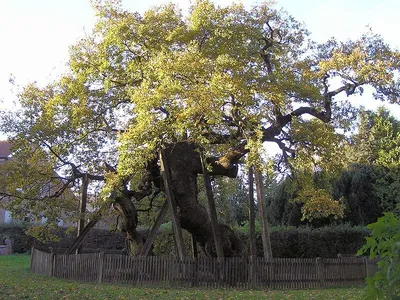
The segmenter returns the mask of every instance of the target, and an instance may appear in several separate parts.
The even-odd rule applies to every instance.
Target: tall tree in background
[[[227,224],[234,226],[242,226],[245,222],[249,220],[248,207],[247,201],[248,195],[248,189],[247,184],[242,176],[238,175],[235,179],[224,177],[215,178],[214,185],[214,195],[219,213],[220,218]]]
[[[351,140],[352,154],[350,158],[351,161],[356,163],[368,165],[380,165],[388,168],[400,166],[400,151],[398,147],[400,140],[400,122],[392,115],[388,109],[384,107],[379,107],[376,112],[375,111],[361,110],[359,116],[358,131],[352,136]]]
[[[293,226],[310,225],[314,227],[319,227],[333,224],[341,221],[346,212],[345,207],[339,198],[332,195],[333,185],[337,179],[340,169],[333,172],[327,172],[323,170],[315,170],[312,172],[306,172],[302,169],[293,169],[291,175],[286,177],[279,181],[273,181],[268,188],[267,201],[268,210],[272,225],[286,225]]]
[[[376,171],[377,171],[376,167],[370,165],[352,164],[348,170],[343,171],[341,175],[335,183],[333,187],[333,197],[336,199],[342,199],[345,206],[343,222],[347,222],[353,225],[366,225],[376,221],[382,214],[383,210],[381,206],[380,200],[376,193],[377,176]]]
[[[332,39],[324,44],[309,43],[308,32],[291,17],[273,8],[270,3],[263,3],[247,11],[241,4],[218,8],[209,1],[199,0],[192,7],[186,17],[172,4],[152,9],[142,15],[126,11],[115,1],[95,4],[98,20],[93,32],[71,48],[68,73],[43,88],[33,84],[26,86],[19,95],[21,110],[14,114],[3,114],[0,128],[9,135],[13,145],[15,161],[31,174],[30,183],[56,171],[63,176],[64,188],[72,185],[87,173],[90,180],[103,182],[101,201],[109,201],[119,211],[128,240],[133,243],[143,243],[143,237],[136,231],[137,221],[136,203],[164,189],[160,176],[157,152],[165,149],[182,227],[191,232],[209,255],[215,255],[211,223],[206,210],[197,200],[197,177],[202,171],[199,151],[205,152],[212,176],[236,177],[238,161],[245,160],[259,169],[263,167],[262,154],[264,142],[276,143],[282,151],[283,163],[297,151],[297,163],[305,169],[321,167],[338,159],[337,142],[341,140],[334,129],[346,123],[351,95],[362,94],[365,85],[373,86],[375,99],[398,103],[400,91],[393,75],[399,70],[400,53],[390,49],[379,36],[368,34],[357,40],[339,43]],[[220,226],[225,256],[241,255],[242,243],[228,226]],[[10,193],[16,192],[17,185],[27,195],[30,189],[22,178],[25,171],[2,178]],[[306,193],[301,196],[311,212],[313,206],[318,209],[318,199]],[[53,169],[43,173],[36,163],[43,154]]]
[[[337,182],[334,188],[334,198],[342,197],[346,205],[346,220],[354,224],[358,224],[365,225],[376,221],[382,214],[382,212],[397,212],[400,208],[400,154],[399,150],[400,140],[400,122],[394,118],[387,109],[381,107],[376,112],[363,110],[360,112],[358,130],[351,139],[348,153],[350,153],[349,160],[354,163],[348,170],[343,172]]]
[[[340,172],[315,171],[313,176],[307,176],[309,182],[312,177],[312,185],[323,189],[332,194],[333,199],[343,201],[343,218],[339,222],[350,223],[354,225],[366,225],[374,222],[386,211],[397,212],[400,194],[398,145],[400,144],[399,121],[394,118],[386,108],[382,107],[375,111],[360,110],[353,134],[346,138],[347,142],[342,145],[344,152],[345,159],[342,165],[344,169],[335,169]],[[281,182],[276,182],[271,186],[268,199],[272,223],[279,225],[300,225],[302,204],[296,201],[301,190],[296,178],[298,170],[293,170],[293,178],[287,177]],[[310,224],[330,222],[324,215],[319,221],[315,220]]]
[[[299,226],[301,223],[301,204],[297,203],[293,201],[296,197],[296,189],[291,178],[287,177],[279,182],[273,182],[268,186],[267,191],[266,200],[270,223],[274,226],[284,225],[295,226]]]

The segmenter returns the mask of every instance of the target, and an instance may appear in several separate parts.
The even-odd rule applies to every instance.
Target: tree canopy
[[[352,223],[359,219],[359,224],[368,224],[377,221],[377,218],[384,212],[398,212],[400,208],[400,198],[399,200],[400,188],[399,176],[400,168],[400,159],[398,146],[400,141],[400,132],[399,121],[386,109],[382,107],[375,112],[362,110],[359,116],[358,132],[351,137],[349,148],[349,159],[353,163],[348,170],[342,173],[336,185],[335,192],[337,197],[343,196],[348,206],[348,215],[352,215],[356,218],[349,218]]]
[[[355,40],[341,42],[331,39],[321,45],[311,41],[307,30],[289,15],[275,9],[271,3],[264,2],[247,11],[240,3],[221,8],[206,0],[197,0],[186,16],[173,3],[154,8],[142,14],[126,11],[118,1],[100,1],[92,3],[97,15],[97,24],[90,34],[71,47],[67,72],[43,88],[33,83],[24,87],[19,95],[20,111],[2,113],[0,129],[11,138],[16,164],[23,164],[27,175],[38,182],[56,171],[63,179],[63,188],[74,186],[86,173],[91,181],[100,181],[101,201],[110,200],[127,220],[128,239],[137,241],[136,226],[137,214],[134,203],[164,188],[159,179],[158,151],[166,148],[171,167],[182,226],[197,236],[204,245],[208,244],[209,223],[199,221],[204,217],[208,220],[205,209],[197,203],[197,183],[193,183],[200,171],[198,150],[205,152],[212,175],[235,176],[237,163],[242,160],[263,169],[263,145],[267,142],[275,143],[282,150],[281,163],[291,162],[306,168],[325,168],[330,164],[339,162],[341,133],[337,129],[346,129],[351,113],[351,96],[363,94],[365,86],[373,87],[375,99],[398,103],[400,90],[396,75],[400,68],[400,53],[390,48],[379,36],[369,32]],[[22,188],[26,194],[33,185],[25,186],[19,172],[3,179],[11,194]],[[224,242],[225,255],[233,255],[233,236],[225,233],[231,237]],[[51,169],[43,172],[43,160],[47,161],[46,167]],[[199,220],[190,215],[190,210]]]

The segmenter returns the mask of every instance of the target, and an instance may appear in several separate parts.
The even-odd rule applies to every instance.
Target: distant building
[[[14,222],[18,222],[22,221],[37,224],[43,224],[47,221],[46,217],[33,218],[33,216],[27,215],[24,220],[17,220],[13,217],[11,212],[7,210],[1,208],[1,203],[5,204],[9,198],[0,196],[0,224],[9,224]],[[102,217],[100,221],[96,224],[96,228],[108,229],[116,227],[116,215],[111,208],[108,212],[104,212]],[[11,159],[11,149],[9,141],[0,141],[0,165],[6,161]],[[41,196],[47,196],[52,194],[59,188],[62,183],[61,179],[59,183],[48,183],[44,184],[40,190]],[[96,210],[92,204],[98,200],[95,195],[88,195],[87,210],[88,216]],[[68,197],[74,197],[70,199],[76,199],[76,211],[78,214],[78,207],[79,199],[81,195],[77,194],[75,196],[72,191],[68,189],[65,193]],[[73,227],[77,226],[76,222],[64,221],[60,219],[58,223],[59,226],[68,227],[74,226]],[[0,192],[2,188],[0,185]]]
[[[0,141],[0,162],[3,161],[7,160],[11,154],[10,146],[9,142],[5,141]]]
[[[0,164],[9,159],[9,158],[11,154],[10,146],[9,142],[5,141],[0,141]],[[8,211],[0,208],[0,224],[6,223],[10,223],[12,220],[11,213]],[[0,188],[1,190],[1,186]],[[0,199],[1,201],[1,197]]]
[[[47,218],[45,216],[34,219],[30,216],[27,215],[23,220],[17,220],[13,217],[11,212],[1,207],[0,205],[0,224],[9,224],[13,222],[18,222],[22,221],[27,222],[38,224],[43,224],[47,222]],[[12,159],[11,154],[11,144],[7,141],[0,141],[0,165],[11,159]],[[46,196],[46,194],[50,194],[52,190],[56,189],[58,184],[54,184],[46,183],[40,190],[41,196]],[[4,204],[10,199],[9,197],[0,195],[0,204]],[[73,224],[69,222],[64,222],[63,220],[59,220],[58,225],[61,226],[72,226]],[[66,191],[68,197],[75,197],[71,190]],[[0,187],[0,191],[5,187]]]

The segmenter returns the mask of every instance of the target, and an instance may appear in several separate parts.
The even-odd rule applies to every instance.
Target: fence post
[[[98,282],[99,284],[102,283],[103,276],[103,272],[104,256],[104,252],[100,252],[99,257],[99,265]]]
[[[55,276],[57,269],[56,270],[57,266],[56,259],[56,253],[55,255],[53,251],[52,256],[52,272],[51,276],[54,277],[55,277]]]
[[[171,256],[169,258],[169,279],[170,287],[172,288],[174,284],[174,271],[175,273],[174,267],[174,263],[175,257]]]
[[[317,257],[319,258],[316,258],[317,270],[318,278],[320,283],[320,287],[323,288],[325,287],[325,281],[324,266],[323,259],[321,257]]]
[[[197,255],[194,258],[193,256],[193,261],[194,265],[193,268],[192,281],[191,285],[192,287],[196,287],[198,284],[197,280],[198,278],[198,263],[199,259]]]
[[[369,278],[370,273],[369,275],[370,272],[369,271],[369,260],[367,256],[365,256],[363,257],[365,268],[365,280],[368,276]]]
[[[250,284],[250,288],[253,289],[256,287],[256,271],[257,273],[256,266],[256,257],[255,255],[251,255],[250,257],[249,264],[249,274]]]
[[[30,265],[30,272],[33,272],[34,258],[35,260],[34,256],[34,253],[35,249],[33,245],[31,249]]]
[[[53,277],[53,271],[54,273],[53,268],[54,254],[55,253],[51,252],[50,257],[50,262],[48,261],[46,262],[50,264],[48,274],[49,276]]]

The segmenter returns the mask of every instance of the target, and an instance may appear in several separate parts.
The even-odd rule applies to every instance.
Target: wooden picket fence
[[[311,258],[275,258],[271,259],[255,258],[227,258],[219,262],[217,258],[181,258],[164,256],[134,257],[123,255],[99,253],[60,255],[32,249],[30,270],[34,273],[43,274],[59,278],[90,282],[120,283],[140,286],[181,287],[228,288],[246,289],[257,288],[286,289],[299,289],[329,287],[356,286],[363,285],[367,276],[374,270],[377,261],[370,261],[364,258],[339,258],[335,259]]]

